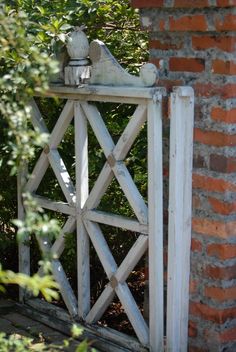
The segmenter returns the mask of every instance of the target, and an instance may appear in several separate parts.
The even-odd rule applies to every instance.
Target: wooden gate
[[[120,336],[120,350],[143,351],[147,349],[153,352],[164,351],[163,248],[163,180],[162,157],[162,98],[165,92],[162,88],[109,87],[98,85],[88,85],[80,88],[52,87],[45,96],[54,96],[67,100],[63,109],[50,135],[49,142],[44,148],[34,167],[32,174],[23,186],[19,176],[19,217],[23,217],[23,208],[20,195],[22,190],[31,194],[41,207],[62,213],[68,216],[60,235],[52,245],[47,239],[38,239],[41,251],[53,253],[52,268],[55,279],[59,284],[62,297],[71,316],[88,324],[96,323],[102,316],[116,294],[119,299],[137,336],[138,342],[128,336],[124,343]],[[188,295],[189,253],[191,230],[191,169],[192,151],[193,97],[192,89],[185,87],[179,87],[172,93],[171,100],[170,192],[168,286],[167,329],[167,351],[186,351],[187,341],[186,327],[188,316]],[[148,205],[144,200],[135,184],[125,163],[126,157],[142,127],[147,122],[148,164]],[[132,270],[148,250],[149,262],[149,321],[146,322],[132,294],[126,281]],[[111,102],[136,105],[136,110],[115,145],[95,102]],[[140,234],[120,265],[118,266],[101,230],[100,223],[123,229]],[[135,219],[97,210],[102,197],[107,190],[114,177],[117,180],[137,219]],[[59,259],[64,250],[65,240],[64,235],[77,230],[77,246],[78,298],[74,293],[64,271]],[[90,193],[88,185],[88,138],[87,127],[89,123],[106,157],[106,161]],[[91,240],[109,281],[99,298],[91,308],[90,298],[90,259],[89,250]],[[76,184],[74,185],[58,150],[59,144],[72,120],[74,118],[76,174]],[[50,164],[67,202],[57,202],[38,195],[37,190]],[[20,244],[20,272],[30,273],[30,257],[29,248],[24,244]],[[32,102],[32,122],[35,128],[48,133],[44,120],[35,102]],[[115,351],[113,346],[110,350],[108,341],[106,351]],[[21,300],[28,300],[21,291]]]

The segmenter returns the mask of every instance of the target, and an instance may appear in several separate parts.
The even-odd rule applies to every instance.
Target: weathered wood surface
[[[90,246],[88,234],[82,219],[82,212],[87,199],[89,191],[88,168],[88,144],[87,121],[86,117],[79,102],[76,102],[74,106],[75,137],[75,147],[76,169],[76,200],[77,222],[77,276],[78,284],[77,282],[78,290],[78,311],[79,317],[84,319],[90,310],[90,263],[89,248]]]
[[[58,331],[57,329],[53,329],[46,325],[34,319],[30,316],[25,315],[23,311],[22,305],[19,310],[19,305],[13,301],[7,300],[0,300],[0,332],[4,332],[8,336],[13,335],[17,340],[24,338],[24,337],[32,339],[31,348],[32,350],[41,351],[44,347],[48,347],[52,345],[59,345],[63,346],[63,340],[68,339],[68,335]],[[75,351],[78,341],[74,341],[76,342],[71,343],[68,349],[63,349],[69,352]]]
[[[148,107],[148,207],[149,211],[148,215],[149,225],[149,264],[149,315],[150,337],[150,352],[159,352],[163,351],[164,321],[164,312],[163,291],[164,287],[163,276],[163,205],[162,201],[163,197],[162,144],[162,95],[157,103],[149,102]]]
[[[166,94],[166,90],[161,87],[146,88],[126,87],[114,87],[91,85],[84,85],[77,87],[68,87],[56,85],[51,85],[48,91],[44,93],[44,96],[51,97],[58,96],[56,97],[67,99],[83,101],[92,101],[115,102],[135,104],[147,104],[147,100],[154,99],[161,94],[164,95]],[[37,92],[34,93],[37,95]]]
[[[81,325],[80,323],[75,320],[63,309],[38,299],[34,299],[27,301],[27,304],[21,305],[17,304],[17,309],[25,315],[50,327],[67,335],[71,336],[71,328],[74,323],[83,328],[84,332],[80,339],[86,338],[93,343],[93,345],[98,351],[109,352],[147,352],[148,350],[143,347],[135,338],[126,335],[109,328],[104,328],[100,326]]]
[[[92,62],[91,73],[89,84],[95,84],[113,86],[120,86],[149,87],[153,86],[157,81],[158,75],[158,71],[155,65],[150,63],[146,64],[141,67],[139,76],[135,76],[130,74],[125,70],[122,67],[117,61],[103,42],[99,40],[95,40],[91,42],[89,50],[89,55]]]
[[[189,286],[190,264],[191,223],[192,181],[192,161],[193,139],[194,99],[193,91],[191,87],[177,87],[171,95],[171,119],[170,152],[170,170],[169,193],[169,207],[168,252],[168,276],[167,299],[167,352],[173,352],[178,351],[187,352],[188,320]]]

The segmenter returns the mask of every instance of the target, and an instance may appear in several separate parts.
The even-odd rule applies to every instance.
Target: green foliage
[[[37,92],[43,92],[48,86],[48,77],[57,71],[56,63],[52,61],[46,53],[41,51],[34,43],[34,38],[29,31],[30,23],[25,13],[12,10],[7,10],[0,6],[0,30],[1,34],[0,43],[0,88],[1,98],[0,105],[1,123],[8,127],[7,133],[8,143],[2,151],[7,154],[11,153],[10,157],[8,161],[12,167],[12,172],[16,172],[19,165],[30,158],[34,157],[34,146],[43,145],[47,139],[45,135],[31,129],[27,129],[30,117],[30,110],[28,103],[32,96]],[[3,157],[2,162],[5,161]]]
[[[36,274],[31,277],[27,275],[20,273],[16,273],[9,270],[3,270],[0,264],[0,290],[2,291],[6,290],[2,284],[6,285],[9,284],[15,284],[30,291],[34,296],[38,296],[40,292],[44,296],[46,300],[51,301],[59,298],[58,291],[58,285],[53,279],[52,275],[45,275],[42,277]]]
[[[148,55],[147,46],[147,34],[140,31],[139,18],[137,10],[131,8],[129,0],[122,0],[118,1],[110,0],[67,0],[52,2],[49,0],[20,0],[16,1],[11,1],[13,7],[19,10],[24,10],[28,15],[33,24],[29,30],[35,37],[35,43],[40,47],[45,48],[50,52],[57,41],[65,41],[65,33],[74,26],[86,25],[87,33],[90,40],[97,39],[104,41],[111,51],[119,61],[123,65],[133,72],[135,72],[137,67],[147,60]]]
[[[70,344],[75,341],[75,339],[80,337],[83,333],[83,329],[74,324],[71,331],[72,337],[64,340],[62,344],[47,344],[44,342],[36,343],[33,338],[26,337],[22,336],[17,337],[13,334],[8,336],[4,333],[0,333],[0,352],[26,352],[30,351],[41,352],[58,352],[63,351],[70,350]],[[74,352],[96,352],[95,348],[90,348],[91,344],[86,341],[88,340],[84,340],[77,345]]]

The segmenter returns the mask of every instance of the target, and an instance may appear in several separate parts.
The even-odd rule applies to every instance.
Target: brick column
[[[194,88],[196,97],[195,113],[193,195],[192,244],[189,327],[189,351],[193,352],[236,351],[236,55],[236,0],[131,0],[133,6],[141,9],[141,19],[142,27],[150,32],[150,61],[160,67],[160,80],[158,84],[170,88],[174,85],[189,85]]]

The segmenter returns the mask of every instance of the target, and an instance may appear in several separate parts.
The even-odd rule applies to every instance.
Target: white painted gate
[[[83,320],[89,324],[96,323],[102,316],[116,294],[120,301],[136,334],[140,345],[135,344],[130,338],[130,350],[137,351],[147,349],[153,352],[164,351],[163,254],[163,216],[162,123],[162,98],[165,93],[162,87],[149,88],[89,86],[79,88],[57,87],[51,88],[46,95],[68,99],[50,135],[49,143],[43,150],[34,167],[31,177],[26,181],[23,190],[31,193],[41,207],[68,215],[59,237],[52,245],[46,240],[38,240],[42,251],[50,251],[58,257],[52,261],[53,274],[60,287],[62,297],[70,314]],[[187,351],[187,337],[186,330],[188,307],[189,252],[191,231],[191,174],[192,152],[193,102],[192,89],[185,87],[179,87],[172,93],[171,100],[170,192],[168,284],[167,329],[167,351]],[[146,122],[148,127],[148,205],[144,200],[137,188],[125,163],[126,157],[142,127]],[[148,249],[149,263],[149,322],[145,321],[125,280]],[[96,101],[135,104],[136,110],[116,144],[112,140],[102,117],[96,105]],[[140,234],[119,267],[117,265],[103,235],[100,224],[104,224],[128,230]],[[136,217],[133,219],[97,210],[100,201],[114,177],[117,180]],[[73,292],[59,259],[64,249],[64,235],[77,230],[77,244],[78,298]],[[89,123],[107,159],[90,193],[88,186],[88,140],[87,127]],[[94,247],[108,278],[109,282],[95,304],[91,308],[90,297],[90,263],[89,250],[90,240]],[[74,119],[76,171],[76,184],[74,185],[57,148],[72,120]],[[59,183],[67,202],[57,202],[37,195],[37,190],[49,165],[50,165]],[[35,102],[32,102],[32,124],[42,132],[49,132]],[[30,254],[27,245],[20,244],[20,272],[29,273]],[[19,195],[19,217],[23,216],[22,202]],[[19,176],[19,194],[22,190]],[[24,293],[21,291],[21,299],[24,300]]]

